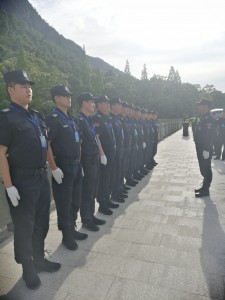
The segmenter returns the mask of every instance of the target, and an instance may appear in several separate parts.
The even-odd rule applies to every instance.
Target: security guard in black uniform
[[[115,159],[116,151],[116,143],[112,124],[109,119],[109,115],[110,109],[109,100],[107,96],[102,96],[98,98],[97,97],[96,101],[97,110],[96,114],[92,117],[93,121],[93,125],[95,128],[97,136],[101,142],[102,150],[107,159],[107,164],[101,163],[100,168],[100,177],[97,198],[99,205],[99,212],[106,215],[110,215],[114,212],[109,208],[115,208],[119,207],[119,204],[110,201],[110,192],[109,185],[112,178],[112,171]]]
[[[201,116],[199,120],[195,129],[194,135],[194,139],[196,146],[197,156],[199,164],[201,174],[203,177],[203,183],[201,188],[195,190],[195,196],[200,197],[209,196],[209,190],[212,180],[212,175],[211,162],[213,150],[213,138],[215,134],[216,130],[216,121],[211,114],[210,111],[211,102],[203,99],[198,104],[198,110]]]
[[[77,214],[80,208],[82,185],[82,168],[80,162],[80,136],[78,126],[68,112],[68,108],[71,107],[71,96],[72,94],[66,86],[58,85],[51,88],[51,97],[56,106],[52,113],[47,120],[49,145],[48,152],[48,159],[52,173],[52,187],[54,199],[56,204],[58,220],[58,229],[62,231],[63,238],[62,243],[70,250],[76,250],[78,246],[74,239],[82,240],[87,238],[87,234],[81,233],[75,230],[74,226],[76,225]]]
[[[223,109],[222,116],[218,119],[216,123],[218,132],[218,145],[216,153],[216,157],[213,159],[219,159],[221,158],[224,162],[225,158],[225,109]],[[222,154],[222,159],[221,156],[221,152]],[[222,149],[223,147],[223,151]]]
[[[124,180],[128,171],[128,161],[130,154],[131,148],[132,134],[130,124],[129,116],[130,104],[127,103],[129,102],[123,101],[122,104],[122,111],[120,120],[121,120],[123,126],[124,136],[124,147],[122,161],[121,181],[121,192],[126,194],[126,191],[129,191],[131,188],[124,184]]]
[[[50,262],[44,258],[44,241],[48,232],[49,226],[50,188],[46,170],[47,152],[47,142],[46,138],[47,130],[44,120],[37,111],[32,110],[28,107],[32,99],[32,92],[31,85],[35,83],[30,80],[25,72],[21,70],[4,73],[4,79],[11,102],[10,107],[0,112],[0,171],[5,188],[11,215],[14,226],[14,243],[15,259],[17,263],[22,264],[23,270],[23,277],[28,288],[35,289],[39,287],[41,283],[40,279],[37,273],[42,271],[51,272],[57,271],[60,267],[59,263]]]
[[[95,107],[95,99],[91,93],[85,92],[78,96],[77,100],[80,108],[80,111],[78,115],[78,122],[81,134],[81,163],[83,168],[84,174],[82,186],[82,196],[80,213],[81,215],[82,226],[88,230],[93,231],[98,231],[99,229],[98,225],[102,225],[105,224],[105,220],[98,219],[94,216],[95,208],[95,199],[97,195],[99,181],[100,169],[100,142],[96,134],[95,128],[93,124],[92,120],[90,116],[94,113]],[[106,158],[102,154],[102,163],[107,164]]]
[[[148,133],[149,137],[149,143],[147,145],[147,162],[146,166],[148,170],[152,170],[154,166],[153,165],[153,156],[154,138],[154,131],[152,117],[152,112],[149,110],[147,114]]]
[[[158,126],[159,128],[157,121],[158,117],[158,113],[157,113],[153,111],[152,112],[152,121],[154,133],[153,151],[153,162],[152,160],[153,166],[156,166],[158,164],[155,160],[154,158],[157,153],[158,141],[158,136],[159,132],[158,134],[159,129]]]
[[[122,160],[123,152],[124,134],[123,127],[122,123],[120,119],[120,115],[122,111],[122,102],[119,98],[115,97],[111,99],[110,100],[110,105],[111,109],[110,120],[113,126],[114,133],[116,142],[116,154],[115,161],[112,174],[113,178],[110,184],[111,195],[111,199],[113,202],[117,202],[121,203],[125,202],[123,195],[121,195],[121,176]]]
[[[139,182],[133,178],[136,164],[137,159],[137,155],[138,147],[137,149],[138,138],[137,125],[134,117],[135,113],[135,107],[132,103],[129,108],[129,119],[128,117],[129,122],[131,137],[131,144],[130,151],[128,159],[128,168],[126,174],[126,185],[133,187],[134,186]]]

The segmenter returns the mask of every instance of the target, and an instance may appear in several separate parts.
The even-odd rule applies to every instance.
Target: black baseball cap
[[[29,79],[27,73],[23,70],[14,70],[12,71],[11,71],[4,73],[3,77],[6,84],[7,85],[12,84],[10,83],[24,84],[28,83],[32,85],[34,82]]]
[[[111,105],[116,104],[121,104],[122,106],[122,101],[119,99],[121,98],[115,97],[110,99],[110,103]]]
[[[68,87],[63,85],[56,85],[58,86],[53,86],[50,91],[51,93],[52,98],[56,96],[70,96],[74,94],[72,93],[71,93]]]
[[[81,104],[82,104],[83,101],[87,101],[96,100],[96,98],[89,92],[85,92],[81,94],[77,97],[77,100],[80,105]]]
[[[109,103],[109,100],[107,96],[105,94],[104,96],[96,97],[95,100],[96,104],[99,103],[101,103],[106,102],[104,103]]]

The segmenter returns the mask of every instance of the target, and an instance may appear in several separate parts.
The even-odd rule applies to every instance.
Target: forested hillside
[[[212,100],[214,107],[225,107],[225,94],[215,89],[211,84],[204,87],[187,83],[181,83],[173,73],[174,68],[171,68],[168,78],[163,77],[159,75],[154,75],[151,79],[145,78],[140,80],[126,73],[121,72],[108,64],[99,58],[89,57],[82,48],[73,42],[65,38],[43,20],[27,0],[0,0],[0,110],[8,105],[7,97],[4,86],[2,75],[5,71],[15,69],[24,69],[35,82],[33,90],[34,94],[32,106],[37,109],[46,113],[50,112],[52,108],[52,102],[50,99],[49,90],[53,84],[68,84],[75,95],[72,108],[75,114],[77,108],[76,103],[76,96],[84,91],[90,91],[95,95],[107,94],[109,97],[114,96],[118,96],[127,101],[158,111],[162,117],[178,117],[184,114],[192,115],[195,111],[195,104],[201,97],[206,97]]]

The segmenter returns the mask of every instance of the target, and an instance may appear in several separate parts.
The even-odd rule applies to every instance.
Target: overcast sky
[[[61,34],[80,45],[85,45],[87,54],[92,56],[99,57],[120,70],[124,71],[126,59],[129,59],[131,74],[139,79],[144,63],[146,63],[149,76],[156,74],[167,76],[171,65],[178,69],[182,82],[199,83],[202,87],[206,84],[212,84],[219,90],[225,92],[225,29],[224,0],[123,0],[29,0],[43,18]]]

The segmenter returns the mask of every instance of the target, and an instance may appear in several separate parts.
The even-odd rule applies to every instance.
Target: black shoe
[[[74,239],[79,240],[84,240],[88,238],[88,234],[84,233],[82,233],[78,231],[74,228],[73,235]]]
[[[105,220],[97,218],[98,217],[93,216],[92,219],[94,224],[99,225],[103,225],[107,222]]]
[[[119,204],[114,203],[109,200],[105,202],[108,207],[114,209],[119,207]]]
[[[203,188],[200,192],[195,194],[196,199],[197,198],[200,197],[204,197],[209,196],[209,190],[203,190]]]
[[[99,225],[103,225],[107,222],[105,220],[97,218],[98,217],[93,216],[93,218],[92,219],[94,224]]]
[[[37,273],[44,272],[48,272],[50,273],[58,271],[60,269],[61,265],[62,264],[54,262],[48,261],[47,259],[44,259],[40,260],[34,261],[34,265],[37,272]]]
[[[132,181],[126,181],[126,183],[127,185],[132,187],[137,186],[135,185],[137,184]]]
[[[124,198],[118,197],[116,198],[111,198],[111,201],[119,203],[124,203],[125,202]]]
[[[123,185],[124,189],[128,191],[132,189],[131,188],[125,185],[124,186]]]
[[[89,223],[84,223],[83,222],[82,227],[90,231],[94,231],[95,232],[99,231],[99,227],[93,222],[87,222]]]
[[[62,243],[67,249],[75,251],[73,250],[75,250],[79,247],[78,246],[75,240],[74,239],[73,233],[72,229],[69,228],[67,229],[62,230],[63,240],[62,238]]]
[[[120,193],[120,195],[119,193],[117,197],[120,198],[125,198],[123,199],[128,198],[128,195],[124,194],[125,193]]]
[[[216,160],[220,160],[220,157],[217,156],[213,159]]]
[[[100,205],[98,211],[103,214],[106,215],[112,215],[113,213],[113,211],[109,209],[106,205]]]
[[[122,189],[120,193],[126,195],[128,195],[128,191],[124,189]]]
[[[41,281],[38,275],[33,262],[34,261],[30,260],[28,261],[23,263],[22,265],[23,269],[23,273],[22,277],[24,280],[28,288],[33,290],[38,288],[41,284]]]
[[[204,188],[202,187],[198,189],[195,189],[195,193],[198,193]]]

